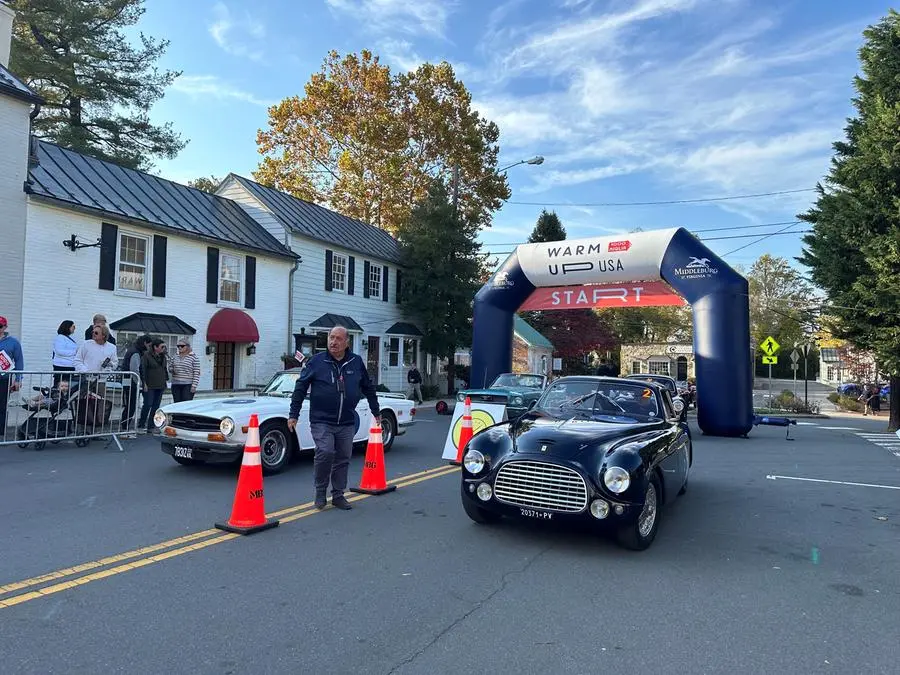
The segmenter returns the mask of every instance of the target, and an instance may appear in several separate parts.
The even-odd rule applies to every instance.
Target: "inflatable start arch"
[[[750,343],[748,282],[686,230],[680,228],[624,235],[519,245],[475,296],[471,375],[470,387],[488,386],[498,374],[511,371],[514,314],[521,309],[569,309],[602,306],[645,306],[683,304],[682,298],[692,305],[699,427],[705,434],[720,436],[746,436],[753,425],[752,377],[753,364]]]

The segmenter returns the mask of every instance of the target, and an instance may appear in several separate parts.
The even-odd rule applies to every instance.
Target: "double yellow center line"
[[[64,569],[21,581],[0,586],[0,608],[6,608],[142,567],[243,536],[235,533],[224,533],[218,529],[209,529]],[[403,487],[451,474],[460,470],[455,466],[441,466],[391,480],[387,484]],[[282,524],[319,513],[312,501],[267,514],[267,518],[279,518]],[[368,498],[373,495],[348,493],[348,501],[353,502]],[[85,575],[81,575],[91,570],[98,570]]]

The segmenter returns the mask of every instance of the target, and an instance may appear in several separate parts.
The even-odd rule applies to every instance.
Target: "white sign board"
[[[553,358],[553,365],[552,367],[554,372],[560,372],[562,369],[562,358],[558,357],[554,357],[556,358]]]
[[[507,420],[505,405],[472,402],[471,409],[473,436],[489,426]],[[457,401],[443,451],[442,459],[451,461],[456,459],[458,452],[458,441],[461,431],[465,407],[464,403]]]

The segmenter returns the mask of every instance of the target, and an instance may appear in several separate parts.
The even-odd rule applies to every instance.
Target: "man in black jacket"
[[[288,424],[289,429],[294,433],[302,405],[308,393],[310,401],[309,416],[311,433],[316,445],[314,464],[315,506],[321,510],[326,506],[326,494],[330,479],[332,490],[332,506],[348,511],[352,507],[344,496],[356,427],[356,406],[363,394],[368,401],[375,423],[380,425],[380,411],[376,390],[362,358],[348,350],[348,331],[343,327],[335,327],[329,331],[327,352],[321,352],[310,358],[298,379],[292,396]]]

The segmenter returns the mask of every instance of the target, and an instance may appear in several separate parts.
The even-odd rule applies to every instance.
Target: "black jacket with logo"
[[[370,378],[365,364],[359,355],[347,350],[342,360],[338,362],[327,351],[319,353],[310,358],[297,381],[292,396],[289,417],[297,420],[303,403],[309,393],[309,423],[323,423],[335,425],[354,424],[354,411],[361,398],[365,396],[373,415],[378,416],[380,412],[375,385]]]

